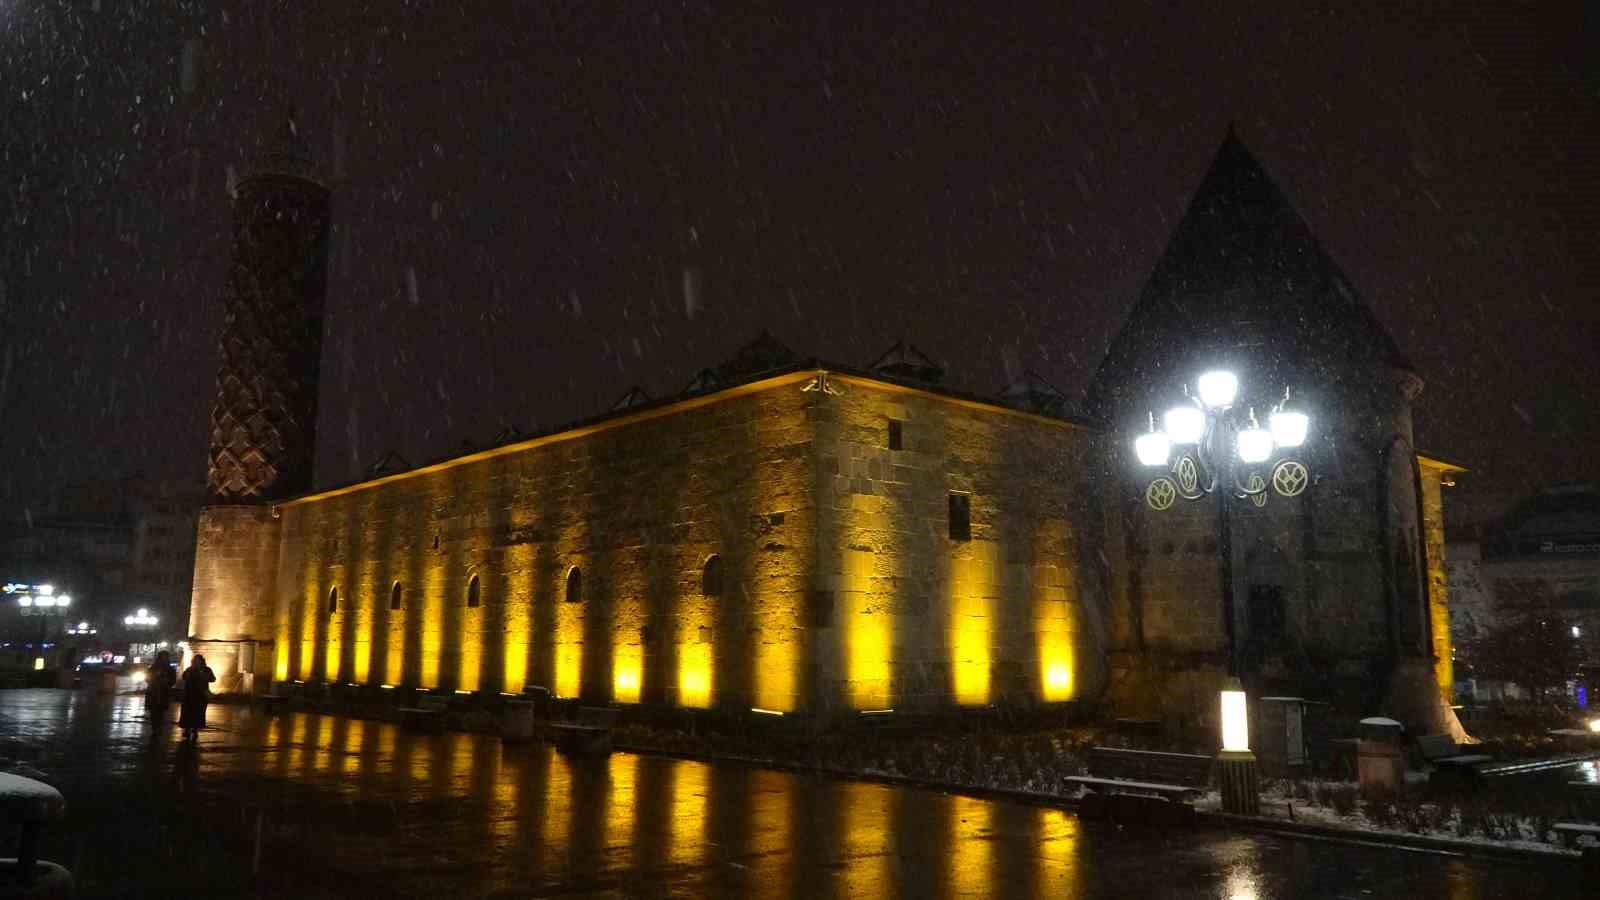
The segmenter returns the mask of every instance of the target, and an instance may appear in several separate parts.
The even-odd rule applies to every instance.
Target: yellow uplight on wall
[[[712,645],[700,642],[681,644],[678,649],[679,661],[679,701],[682,706],[696,708],[708,708],[711,703],[712,669],[711,665]]]
[[[851,704],[856,709],[877,709],[891,706],[890,675],[892,652],[892,620],[888,608],[876,603],[871,588],[872,554],[863,551],[845,550],[845,594],[848,613],[848,668]]]
[[[638,703],[641,691],[641,668],[642,656],[640,644],[621,644],[615,648],[614,663],[614,695],[617,702],[626,703]]]
[[[970,577],[977,568],[968,558],[954,561],[954,571],[950,579],[956,595],[950,604],[950,669],[955,677],[955,701],[963,706],[981,706],[989,702],[989,604],[978,593],[978,584]]]

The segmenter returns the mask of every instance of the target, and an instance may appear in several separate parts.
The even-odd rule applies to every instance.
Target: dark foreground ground
[[[1079,821],[1071,812],[897,787],[621,753],[595,758],[568,758],[543,745],[503,746],[497,738],[471,734],[413,735],[383,723],[305,714],[270,716],[237,707],[212,707],[212,725],[195,749],[180,748],[175,728],[153,729],[135,696],[99,698],[81,691],[0,690],[0,757],[40,769],[68,797],[68,821],[47,840],[46,856],[73,868],[84,897],[466,897],[579,896],[938,897],[1163,897],[1238,900],[1319,897],[1592,897],[1573,866],[1538,867],[1215,830],[1150,830]]]

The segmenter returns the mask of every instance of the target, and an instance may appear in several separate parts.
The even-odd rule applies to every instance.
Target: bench
[[[8,772],[0,772],[0,822],[15,823],[20,827],[17,858],[0,859],[0,884],[21,884],[21,896],[66,897],[72,893],[71,874],[59,865],[38,859],[38,848],[41,834],[46,824],[62,817],[65,805],[63,796],[53,787],[37,780]]]
[[[402,727],[420,731],[442,731],[443,715],[448,705],[446,697],[423,693],[416,696],[416,706],[399,707],[397,711]]]
[[[1484,763],[1492,762],[1494,758],[1490,755],[1465,753],[1450,734],[1424,735],[1416,738],[1416,746],[1424,762],[1437,766],[1474,766]]]
[[[1577,823],[1563,822],[1552,825],[1552,831],[1556,834],[1557,840],[1561,845],[1570,848],[1578,846],[1582,839],[1587,837],[1600,845],[1600,825],[1596,825]]]
[[[1210,780],[1213,758],[1208,756],[1134,750],[1103,747],[1095,747],[1090,750],[1088,760],[1088,775],[1069,777],[1065,780],[1100,794],[1130,794],[1181,802],[1192,800],[1204,792]]]
[[[618,710],[610,707],[579,707],[574,718],[570,720],[551,721],[547,725],[554,733],[555,742],[559,748],[567,751],[588,753],[609,752],[611,745],[611,733],[618,716]]]

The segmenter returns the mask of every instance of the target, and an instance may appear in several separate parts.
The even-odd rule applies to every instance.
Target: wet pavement
[[[1585,897],[1576,867],[1506,864],[1408,851],[1206,829],[1166,830],[1084,822],[1065,810],[789,773],[630,754],[571,759],[542,744],[504,745],[495,737],[470,734],[416,735],[384,723],[302,713],[271,715],[239,707],[212,707],[211,725],[194,749],[180,747],[176,728],[153,729],[136,695],[101,698],[82,691],[0,690],[0,756],[38,769],[68,797],[68,821],[47,838],[44,854],[75,869],[82,896],[363,896],[930,897],[1163,897],[1229,900],[1317,897]]]

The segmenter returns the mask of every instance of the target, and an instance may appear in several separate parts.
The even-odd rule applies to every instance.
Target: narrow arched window
[[[723,565],[720,556],[714,554],[707,559],[704,565],[702,573],[702,595],[709,598],[722,597],[724,588]]]
[[[392,585],[389,610],[398,610],[402,608],[403,594],[403,590],[401,582],[397,581]]]
[[[475,573],[469,580],[467,595],[467,608],[477,608],[480,604],[480,593],[479,578]]]
[[[583,602],[583,581],[581,571],[578,567],[573,567],[569,573],[566,588],[566,601],[572,603]]]
[[[337,586],[330,589],[328,600],[328,613],[330,616],[336,614],[338,610],[338,599]]]

